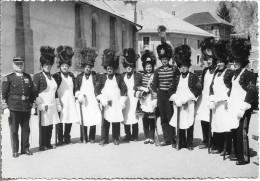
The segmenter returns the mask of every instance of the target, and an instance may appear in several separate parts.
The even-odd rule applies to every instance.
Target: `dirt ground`
[[[33,156],[21,155],[17,158],[13,158],[11,149],[9,129],[6,115],[2,115],[2,177],[6,178],[93,178],[160,178],[164,179],[171,178],[237,178],[246,177],[257,178],[259,169],[258,142],[252,139],[252,134],[258,135],[258,114],[257,112],[252,115],[248,137],[250,141],[251,160],[250,164],[240,166],[236,166],[234,162],[227,160],[223,161],[222,157],[218,155],[207,154],[207,149],[202,150],[197,147],[201,142],[202,134],[200,122],[195,122],[194,133],[194,150],[189,152],[186,148],[178,151],[169,146],[163,147],[157,147],[154,145],[147,145],[143,144],[144,139],[142,121],[139,122],[139,142],[124,143],[122,140],[124,136],[124,132],[123,125],[121,125],[121,140],[119,146],[114,145],[110,136],[110,143],[103,147],[98,144],[100,140],[100,125],[97,126],[97,130],[96,143],[92,144],[89,143],[85,144],[79,143],[79,125],[76,124],[72,126],[72,144],[59,147],[42,152],[38,152],[38,116],[32,116],[30,124],[31,126],[31,133],[30,140],[31,150],[34,154]],[[158,119],[158,126],[161,142],[162,140],[162,130]],[[51,142],[54,143],[54,135]]]

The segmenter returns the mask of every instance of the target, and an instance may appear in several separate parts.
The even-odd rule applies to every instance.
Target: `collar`
[[[189,71],[185,72],[186,73],[181,72],[182,78],[184,78],[188,75]]]
[[[234,76],[237,77],[243,69],[244,68],[241,68],[234,70]]]
[[[17,72],[15,71],[13,72],[17,75],[15,76],[23,76],[23,72],[19,73],[21,72]]]
[[[114,75],[115,74],[111,75],[108,75],[108,79],[112,80],[112,79]]]

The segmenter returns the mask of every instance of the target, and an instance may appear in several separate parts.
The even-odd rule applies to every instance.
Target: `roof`
[[[219,16],[212,12],[202,12],[198,13],[195,13],[183,19],[186,21],[192,24],[197,26],[198,25],[216,24],[223,24],[229,26],[233,26],[232,24],[219,17]]]
[[[109,1],[102,0],[94,1],[85,0],[81,0],[79,1],[86,4],[90,4],[89,5],[99,9],[108,13],[115,16],[120,18],[126,21],[127,21],[132,24],[139,27],[140,28],[142,28],[142,26],[138,24],[124,16],[118,11],[114,8],[112,7],[114,6],[109,5]]]
[[[213,36],[214,37],[216,36],[195,26],[170,14],[165,12],[162,10],[158,8],[150,8],[148,9],[138,10],[137,19],[137,23],[142,25],[143,26],[142,30],[139,31],[139,33],[157,33],[157,26],[162,25],[166,26],[168,34],[169,33],[173,33],[182,34],[193,35],[207,37]],[[124,13],[125,16],[133,18],[133,12],[129,11]]]

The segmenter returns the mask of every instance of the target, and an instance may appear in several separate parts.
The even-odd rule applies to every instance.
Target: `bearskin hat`
[[[206,38],[200,43],[202,55],[203,59],[201,60],[207,61],[208,58],[212,56],[213,49],[216,42],[215,43],[215,38],[213,37],[210,37]],[[217,62],[213,62],[214,65]]]
[[[109,49],[105,49],[103,52],[102,59],[102,63],[101,67],[102,65],[105,69],[109,66],[111,66],[115,68],[116,69],[118,68],[119,64],[119,60],[120,54],[115,52],[114,50]]]
[[[83,48],[80,52],[81,56],[81,60],[80,64],[83,68],[85,65],[89,65],[93,67],[95,62],[96,57],[98,56],[98,52],[97,52],[96,48],[90,47],[88,48]]]
[[[147,63],[151,64],[151,65],[154,70],[154,66],[156,62],[156,58],[153,52],[149,51],[150,50],[145,50],[145,51],[141,58],[143,68],[145,71],[145,67]]]
[[[213,49],[213,59],[216,63],[219,59],[220,60],[226,64],[228,63],[228,41],[226,40],[218,40],[215,44],[214,48]]]
[[[69,65],[70,67],[72,63],[72,58],[74,54],[72,47],[68,46],[64,46],[60,45],[62,46],[57,47],[56,51],[58,60],[57,59],[57,64],[59,68],[63,63],[64,65],[64,63]]]
[[[49,46],[41,46],[40,49],[41,54],[40,58],[40,62],[42,66],[47,63],[48,64],[52,65],[54,64],[55,54],[55,49]]]
[[[141,57],[137,54],[136,54],[134,49],[132,48],[127,48],[129,49],[124,49],[123,52],[123,56],[124,58],[122,64],[123,62],[123,66],[125,69],[127,65],[130,65],[134,67],[135,69],[136,65],[136,61]]]
[[[173,59],[174,59],[178,67],[182,66],[180,65],[185,65],[189,67],[191,66],[191,58],[190,60],[191,54],[191,48],[187,45],[184,44],[179,46],[174,49]]]
[[[159,36],[160,38],[161,36],[161,43],[167,42],[166,41],[166,27],[163,25],[159,25],[157,29]]]
[[[157,46],[157,52],[159,59],[166,58],[170,59],[172,56],[173,52],[172,48],[169,44],[165,42],[166,43],[163,43]]]
[[[229,42],[228,46],[229,52],[229,60],[233,62],[235,60],[240,62],[242,67],[245,67],[249,62],[248,57],[249,59],[251,47],[251,43],[249,37],[248,39],[244,38],[232,38]]]

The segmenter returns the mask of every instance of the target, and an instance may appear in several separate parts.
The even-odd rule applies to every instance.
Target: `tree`
[[[226,1],[220,1],[219,6],[217,11],[217,15],[221,18],[228,22],[232,22],[231,21],[230,9]]]

